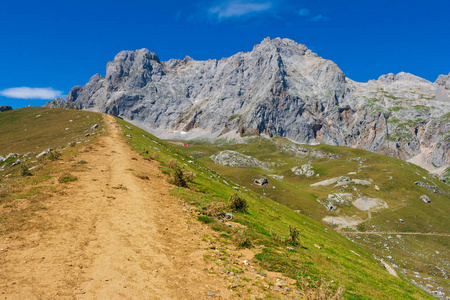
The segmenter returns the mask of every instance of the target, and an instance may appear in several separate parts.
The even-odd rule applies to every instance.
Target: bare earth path
[[[208,292],[215,294],[211,297],[226,299],[232,296],[226,278],[205,271],[210,267],[203,257],[207,250],[207,242],[202,241],[202,237],[207,228],[199,223],[190,221],[180,200],[169,196],[169,185],[158,169],[156,162],[146,161],[130,149],[122,136],[118,126],[110,116],[104,116],[109,132],[98,139],[90,150],[80,153],[75,159],[87,161],[88,170],[75,173],[79,180],[64,185],[64,192],[50,198],[45,213],[48,225],[47,229],[31,232],[19,232],[0,236],[0,273],[0,298],[7,299],[206,299]],[[151,180],[143,180],[135,176],[136,172],[147,172]]]

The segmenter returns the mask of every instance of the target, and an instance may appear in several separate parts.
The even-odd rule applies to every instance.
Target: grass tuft
[[[58,181],[61,183],[65,183],[72,182],[77,180],[77,177],[72,175],[68,173],[63,173],[63,174],[59,176]]]

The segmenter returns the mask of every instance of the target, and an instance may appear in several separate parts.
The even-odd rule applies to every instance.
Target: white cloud
[[[61,97],[63,92],[49,88],[40,88],[20,87],[11,88],[5,89],[0,91],[0,95],[6,97],[20,99],[36,99],[51,100],[57,97]]]
[[[312,18],[311,21],[315,22],[324,21],[328,21],[329,19],[328,17],[320,14],[321,15],[318,15]]]
[[[222,20],[224,19],[241,17],[246,15],[265,12],[272,8],[274,5],[274,3],[270,1],[260,1],[238,0],[226,0],[228,1],[223,1],[218,4],[213,6],[208,9],[208,14],[212,17]]]
[[[298,12],[299,15],[303,17],[305,17],[309,15],[310,13],[309,9],[303,8],[304,9],[300,9]]]

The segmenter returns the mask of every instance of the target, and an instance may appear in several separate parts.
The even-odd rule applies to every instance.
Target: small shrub
[[[289,243],[294,246],[300,245],[299,244],[299,231],[296,227],[289,225]]]
[[[30,170],[29,169],[28,165],[24,164],[21,164],[20,167],[20,175],[23,176],[32,176],[32,174]]]
[[[184,178],[183,170],[177,165],[173,168],[172,169],[172,178],[173,184],[174,184],[179,187],[187,188],[187,184]]]
[[[192,172],[188,171],[186,173],[185,171],[183,175],[185,180],[185,181],[189,182],[193,182],[195,180],[196,176],[196,174]]]
[[[271,229],[270,233],[273,241],[279,243],[284,243],[284,239],[279,236]]]
[[[75,142],[71,142],[67,145],[70,147],[75,147],[76,143]]]
[[[47,154],[47,158],[50,160],[55,161],[59,159],[62,154],[59,150],[55,150],[53,151],[52,151]]]
[[[72,175],[68,173],[65,173],[61,175],[58,179],[59,182],[62,183],[66,183],[74,181],[78,180],[77,179],[77,177]]]
[[[177,161],[178,160],[172,159],[168,161],[167,166],[168,168],[173,169],[179,168]]]
[[[215,231],[220,232],[232,233],[232,228],[221,222],[217,222],[213,224],[211,228]]]
[[[77,163],[82,165],[83,164],[87,164],[87,161],[83,160],[79,160]]]
[[[245,199],[240,197],[236,192],[235,194],[230,197],[230,208],[234,211],[240,211],[244,213],[246,213],[248,209],[248,205],[246,200]]]
[[[235,241],[239,249],[240,248],[249,248],[254,247],[250,238],[247,234],[246,232],[241,232],[235,236]]]
[[[215,222],[216,221],[212,218],[208,216],[198,216],[197,219],[201,222],[205,224],[207,224]]]
[[[214,202],[212,202],[208,203],[205,209],[205,214],[212,216],[218,216],[221,212],[225,210],[225,203],[216,201]]]
[[[301,289],[304,299],[330,300],[334,300],[343,299],[343,295],[345,291],[340,285],[336,286],[332,281],[330,282],[324,279],[325,278],[320,278],[319,282],[313,282],[307,278],[301,277],[297,282]]]

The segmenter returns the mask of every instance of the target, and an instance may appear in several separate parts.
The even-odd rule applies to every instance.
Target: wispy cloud
[[[208,8],[207,12],[210,17],[218,20],[219,21],[226,19],[245,17],[256,14],[267,12],[275,6],[274,1],[236,0],[228,0],[224,1],[217,2]]]
[[[323,21],[328,21],[329,19],[328,17],[321,14],[318,15],[310,19],[310,21],[316,22]]]
[[[299,10],[298,13],[300,16],[304,17],[309,16],[310,12],[309,9],[303,8]]]
[[[326,15],[320,14],[316,15],[312,15],[310,10],[307,8],[303,8],[299,10],[298,11],[298,15],[304,18],[308,21],[315,22],[324,21],[328,21],[329,19]]]
[[[6,97],[10,98],[23,99],[37,99],[50,100],[62,96],[62,92],[51,88],[40,88],[20,87],[11,88],[5,89],[0,91],[0,95]]]

